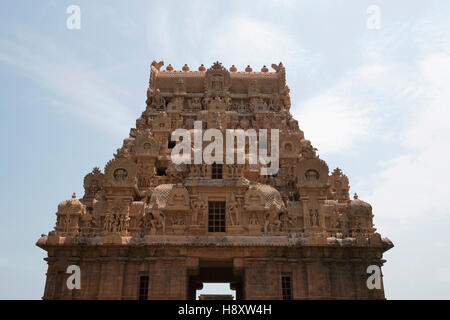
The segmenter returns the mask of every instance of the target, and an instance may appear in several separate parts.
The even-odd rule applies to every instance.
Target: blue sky
[[[162,60],[179,70],[186,63],[192,68],[218,60],[228,67],[234,64],[242,71],[249,63],[255,70],[282,61],[287,69],[287,83],[291,89],[292,111],[303,131],[332,169],[338,165],[349,177],[352,191],[373,205],[376,226],[382,235],[390,238],[396,246],[385,255],[388,262],[383,269],[386,295],[389,299],[450,299],[450,186],[450,127],[450,1],[440,1],[202,1],[38,1],[18,0],[0,2],[0,95],[2,156],[0,160],[1,180],[0,299],[40,299],[44,290],[46,266],[45,252],[34,245],[39,236],[53,229],[57,204],[74,193],[83,196],[82,178],[96,166],[103,167],[127,135],[135,120],[144,109],[151,60]],[[72,3],[81,8],[81,30],[70,30],[66,28],[67,8]],[[367,29],[367,9],[371,4],[380,7],[381,29]]]

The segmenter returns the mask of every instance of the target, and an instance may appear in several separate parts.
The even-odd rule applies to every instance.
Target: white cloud
[[[148,41],[150,50],[159,57],[164,57],[166,65],[171,63],[175,69],[180,69],[184,63],[188,63],[192,69],[196,69],[200,63],[211,64],[217,60],[222,61],[227,68],[233,64],[242,72],[249,63],[255,71],[259,71],[264,64],[269,67],[273,63],[277,63],[281,61],[292,68],[308,65],[309,61],[306,52],[290,34],[283,31],[275,24],[243,14],[231,15],[227,13],[217,14],[217,9],[211,2],[195,1],[186,5],[182,4],[165,6],[158,4],[153,5],[148,22]],[[179,61],[180,57],[184,57],[185,61]],[[195,52],[194,57],[190,52]],[[177,23],[173,23],[175,19]]]
[[[340,153],[350,150],[358,143],[374,136],[373,134],[385,115],[382,111],[386,108],[386,101],[391,97],[399,92],[399,86],[405,86],[404,81],[400,81],[393,71],[391,67],[369,61],[344,76],[337,84],[325,91],[305,101],[295,103],[296,107],[293,112],[307,138],[311,140],[314,146],[318,148],[320,154]]]
[[[409,71],[403,72],[403,64],[372,63],[370,56],[366,63],[347,75],[336,85],[324,92],[302,103],[294,113],[306,135],[319,150],[320,154],[340,154],[355,150],[363,143],[379,141],[379,151],[383,153],[383,144],[394,143],[400,152],[388,161],[379,162],[379,171],[365,177],[375,182],[369,195],[364,198],[374,206],[377,218],[409,224],[418,222],[411,217],[431,215],[450,217],[450,190],[447,184],[450,179],[450,151],[448,147],[450,136],[450,54],[443,50],[427,55],[415,64],[411,64]],[[357,185],[361,182],[353,181]]]
[[[95,66],[91,67],[74,58],[70,52],[50,39],[27,29],[16,29],[10,38],[0,37],[0,46],[2,50],[0,54],[0,62],[10,66],[27,78],[48,89],[55,94],[53,101],[66,110],[77,113],[89,120],[96,126],[118,136],[124,136],[133,121],[134,117],[130,109],[120,103],[120,99],[126,94],[122,89],[114,85],[110,79],[105,79],[101,73],[95,71]]]
[[[450,139],[450,107],[450,55],[444,52],[440,52],[426,57],[418,64],[420,72],[417,81],[417,87],[423,88],[424,95],[419,99],[419,103],[414,109],[414,114],[407,129],[399,135],[399,140],[406,150],[404,154],[391,160],[378,174],[379,182],[370,197],[373,203],[377,203],[377,214],[407,220],[419,215],[445,215],[450,218],[450,205],[448,201],[450,197],[450,189],[447,184],[450,179],[450,151],[448,147]]]
[[[439,282],[443,282],[447,284],[450,284],[450,269],[448,268],[439,268],[435,274],[436,278]]]
[[[368,117],[368,110],[357,104],[348,97],[337,94],[334,90],[331,90],[305,102],[299,112],[295,113],[294,116],[299,122],[302,129],[305,133],[306,138],[310,139],[314,146],[318,147],[320,154],[332,153],[353,147],[354,141],[365,137],[368,133],[370,125],[370,120]]]
[[[354,187],[365,183],[368,191],[362,198],[373,205],[375,218],[374,223],[382,235],[390,238],[396,246],[385,255],[388,262],[384,268],[386,294],[388,298],[448,298],[448,263],[448,257],[442,254],[450,242],[447,231],[450,221],[450,189],[447,184],[450,179],[450,107],[450,42],[439,39],[440,46],[427,42],[427,50],[415,52],[414,59],[393,60],[382,43],[372,45],[376,50],[362,50],[364,58],[360,66],[343,77],[339,82],[311,99],[297,104],[294,114],[305,134],[319,150],[321,157],[325,154],[340,155],[358,150],[363,144],[368,143],[375,148],[370,157],[379,157],[379,167],[373,172],[367,172],[359,177],[349,176]],[[441,246],[429,243],[430,239]],[[362,155],[361,160],[369,159]]]
[[[381,127],[386,131],[390,131],[392,136],[397,142],[400,153],[390,160],[383,163],[371,179],[375,182],[370,193],[364,198],[374,207],[375,223],[383,235],[389,237],[396,246],[385,255],[388,261],[384,269],[384,278],[387,297],[402,299],[448,299],[448,287],[449,279],[448,268],[449,260],[446,251],[450,241],[447,230],[450,224],[450,189],[448,185],[450,178],[450,151],[448,147],[450,139],[450,107],[450,58],[449,51],[444,49],[424,56],[416,63],[411,63],[410,68],[415,70],[413,78],[403,73],[405,88],[399,96],[405,101],[395,119],[407,122],[398,130],[387,125]],[[397,67],[396,72],[401,78],[401,73]]]
[[[211,42],[208,44],[207,51],[209,56],[225,57],[237,66],[241,66],[243,71],[247,64],[251,64],[254,71],[258,71],[263,65],[267,65],[281,61],[287,63],[296,61],[295,64],[305,63],[306,53],[289,35],[277,30],[276,26],[259,21],[241,17],[236,17],[229,20],[224,20],[218,30],[221,30],[211,38]]]

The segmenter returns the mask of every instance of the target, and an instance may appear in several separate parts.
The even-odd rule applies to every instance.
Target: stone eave
[[[370,239],[366,239],[363,244],[355,238],[338,239],[321,237],[291,237],[287,235],[275,236],[205,236],[149,235],[142,237],[124,237],[112,234],[107,236],[87,237],[60,237],[56,243],[53,238],[51,243],[41,237],[35,245],[45,250],[48,248],[67,247],[130,246],[163,247],[257,247],[318,247],[339,248],[369,248],[380,249],[384,252],[392,248],[393,244],[388,238],[384,238],[378,243],[370,243]]]

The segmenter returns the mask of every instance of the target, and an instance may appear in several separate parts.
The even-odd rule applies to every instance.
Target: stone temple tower
[[[113,158],[106,164],[103,173],[98,167],[84,177],[84,196],[79,199],[74,195],[58,205],[55,229],[38,239],[37,246],[48,252],[48,269],[43,299],[195,299],[195,292],[208,282],[228,282],[239,299],[385,299],[380,267],[385,263],[381,255],[393,246],[392,242],[374,231],[372,206],[356,197],[350,200],[348,179],[338,167],[330,173],[327,164],[316,155],[316,150],[305,137],[290,112],[289,89],[285,82],[285,66],[272,64],[273,72],[264,66],[260,72],[253,72],[250,66],[240,73],[234,65],[228,69],[217,61],[208,70],[202,65],[194,72],[186,65],[178,72],[170,64],[162,71],[163,62],[152,62],[146,108]],[[245,140],[246,162],[242,164],[223,161],[175,164],[170,155],[178,145],[171,138],[172,131],[182,128],[195,135],[194,127],[200,123],[202,131],[213,128],[225,137],[227,129],[279,130],[279,171],[270,175],[261,174],[262,163],[250,163],[248,152],[258,141]],[[69,288],[67,268],[74,265],[80,268],[80,288]],[[378,287],[368,286],[369,268],[378,270]],[[203,148],[212,142],[204,138],[199,142]]]

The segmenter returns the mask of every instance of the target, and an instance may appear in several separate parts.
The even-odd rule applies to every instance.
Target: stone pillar
[[[98,299],[100,290],[101,274],[103,261],[98,258],[96,258],[91,262],[92,266],[91,271],[92,272],[90,280],[88,284],[89,288],[88,290],[89,292],[89,296],[93,299]]]
[[[60,276],[59,283],[60,289],[61,291],[60,298],[66,300],[71,300],[79,298],[80,294],[79,289],[69,289],[67,285],[67,281],[71,274],[66,273],[67,269],[70,265],[75,265],[80,267],[80,263],[80,257],[71,257],[60,261],[58,269],[59,269],[59,278]],[[81,274],[81,287],[83,283],[83,272],[80,268]]]
[[[201,282],[197,282],[195,277],[188,277],[188,286],[186,295],[186,299],[189,300],[196,300],[196,291],[199,290],[203,289],[203,285]]]
[[[116,259],[116,264],[115,262],[117,272],[114,274],[116,274],[115,285],[114,284],[115,292],[115,299],[123,299],[123,289],[125,277],[125,274],[126,266],[128,262],[128,258],[124,257],[119,257],[117,258]]]
[[[129,260],[125,267],[124,272],[124,276],[123,274],[124,279],[122,287],[122,298],[128,300],[136,300],[138,297],[138,293],[139,271],[138,273],[139,264],[143,261],[140,259],[129,259]]]
[[[334,280],[332,283],[333,287],[334,297],[336,299],[345,299],[345,294],[344,289],[346,284],[344,278],[345,260],[340,259],[336,259],[334,263],[333,264],[333,270]]]
[[[367,297],[370,299],[385,299],[384,290],[383,276],[382,269],[382,265],[386,261],[378,258],[374,258],[376,259],[368,259],[366,262],[364,278],[364,289],[365,289],[367,293]],[[376,265],[380,267],[380,272],[381,289],[369,289],[367,286],[367,280],[371,274],[366,273],[367,267],[367,266],[371,265]]]
[[[57,294],[58,272],[56,265],[56,258],[49,257],[47,258],[43,259],[47,261],[48,267],[46,275],[47,276],[44,293],[43,299],[45,300],[49,299],[53,299],[57,298]]]
[[[328,286],[328,291],[326,294],[326,298],[329,299],[334,299],[337,297],[338,293],[338,286],[336,285],[338,282],[336,276],[336,271],[335,258],[326,257],[322,259],[322,263],[327,271],[326,270]]]
[[[196,300],[196,290],[200,290],[204,287],[202,283],[198,283],[196,279],[196,276],[198,276],[200,271],[199,266],[199,259],[197,258],[191,257],[187,257],[184,262],[186,270],[186,281],[187,285],[186,292],[186,299],[192,300]]]
[[[181,300],[186,299],[188,287],[188,280],[186,267],[183,262],[175,258],[149,258],[149,274],[150,278],[149,287],[149,300],[170,299],[177,299]]]
[[[236,300],[242,300],[246,299],[245,294],[244,286],[243,282],[245,281],[245,279],[244,258],[234,258],[233,261],[233,274],[236,279],[238,280],[234,281],[236,282],[230,283],[230,289],[236,291]]]
[[[73,298],[76,299],[89,299],[89,286],[90,280],[92,273],[91,268],[92,270],[92,264],[90,260],[91,259],[81,259],[81,260],[78,265],[80,267],[81,277],[81,286],[80,290],[72,290],[73,292]]]
[[[364,294],[367,290],[361,287],[363,283],[365,285],[364,277],[364,273],[362,273],[362,259],[360,258],[351,258],[350,261],[353,275],[352,280],[354,291],[354,298],[357,299],[364,299]]]
[[[308,291],[309,299],[328,299],[330,296],[330,292],[329,271],[322,261],[318,258],[313,258],[309,257],[303,259],[307,266]]]
[[[247,263],[245,267],[244,285],[245,299],[248,300],[258,300],[281,299],[281,281],[279,268],[272,260],[254,260]]]
[[[292,263],[292,285],[293,299],[307,299],[308,295],[308,293],[307,268],[305,263],[297,262],[296,263]]]
[[[348,299],[354,299],[355,297],[354,289],[353,270],[351,262],[347,259],[346,258],[343,262],[342,260],[341,269],[341,283],[343,298]]]
[[[112,264],[109,259],[110,258],[99,258],[100,266],[99,288],[98,297],[99,300],[110,299],[111,292],[113,291],[112,284],[112,272],[113,272],[112,268],[113,268]]]

